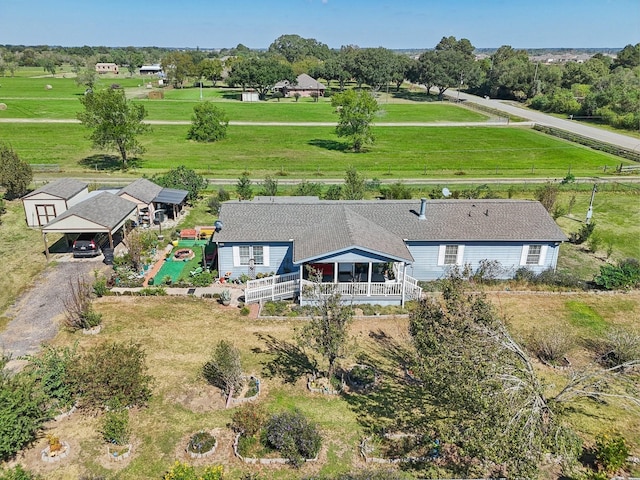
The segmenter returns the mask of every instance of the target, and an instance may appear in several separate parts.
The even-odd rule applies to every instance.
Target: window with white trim
[[[530,245],[528,249],[526,261],[526,265],[538,265],[540,260],[542,245]]]
[[[268,266],[269,247],[260,245],[240,245],[233,247],[234,266],[248,266],[252,258],[254,261],[254,265]]]
[[[444,265],[455,265],[457,261],[458,255],[458,245],[446,245],[445,248],[444,261]]]
[[[541,266],[545,264],[548,246],[543,244],[534,244],[530,245],[523,245],[522,250],[520,261],[520,265],[527,266],[532,266],[537,265]]]
[[[438,259],[438,266],[455,265],[462,265],[464,250],[464,245],[452,244],[444,244],[439,246]]]

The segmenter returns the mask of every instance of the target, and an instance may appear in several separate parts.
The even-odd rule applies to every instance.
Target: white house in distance
[[[27,225],[30,227],[42,227],[66,211],[74,205],[82,201],[88,194],[88,184],[78,180],[66,178],[57,180],[47,184],[40,188],[26,195],[22,198]]]
[[[500,267],[499,278],[512,278],[517,269],[524,267],[538,273],[556,266],[560,244],[568,239],[538,201],[496,199],[488,200],[430,200],[336,201],[320,200],[316,197],[262,197],[252,201],[228,201],[221,205],[218,227],[212,238],[217,245],[218,271],[226,277],[272,275],[247,282],[245,293],[246,302],[297,297],[305,304],[305,286],[308,282],[308,267],[322,274],[322,281],[356,303],[404,304],[405,300],[419,298],[421,291],[417,281],[435,280],[446,276],[452,267],[468,265],[475,272],[485,261],[496,262]]]

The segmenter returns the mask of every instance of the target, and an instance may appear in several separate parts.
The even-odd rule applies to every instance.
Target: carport
[[[176,219],[186,200],[186,198],[189,192],[185,190],[167,188],[163,188],[153,201],[156,205],[156,208],[164,208],[171,207],[173,216],[172,218]]]
[[[137,212],[137,204],[116,195],[106,192],[98,192],[85,200],[73,206],[43,227],[42,230],[46,256],[49,260],[49,247],[47,237],[47,233],[62,233],[66,235],[72,233],[104,233],[108,235],[110,248],[114,248],[113,239],[113,234],[120,230],[125,224],[127,220],[135,220]]]

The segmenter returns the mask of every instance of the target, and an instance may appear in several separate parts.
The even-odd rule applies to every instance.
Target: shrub
[[[232,391],[239,391],[242,387],[243,382],[239,350],[230,343],[224,340],[220,340],[216,346],[210,361],[206,362],[203,368],[203,376],[209,383],[223,390],[225,395],[230,395]]]
[[[551,363],[555,363],[562,360],[574,344],[573,338],[564,330],[557,328],[552,328],[548,329],[536,329],[531,333],[527,342],[528,348],[537,356],[542,360]]]
[[[167,292],[165,288],[161,285],[160,286],[154,287],[146,287],[142,289],[137,293],[142,296],[166,296]]]
[[[91,408],[103,408],[113,402],[127,406],[142,405],[147,402],[151,394],[152,377],[147,374],[147,367],[145,363],[146,355],[139,344],[131,343],[105,342],[94,347],[80,357],[78,361],[69,366],[69,378],[82,400],[84,406]]]
[[[0,480],[38,480],[42,478],[40,476],[23,469],[23,467],[18,464],[14,468],[2,469],[0,471]]]
[[[622,289],[628,289],[640,286],[640,262],[634,258],[629,258],[618,262],[617,266],[611,265],[605,265],[600,267],[600,273],[594,279],[595,284],[607,290]]]
[[[614,367],[631,361],[640,359],[640,332],[634,329],[618,327],[609,329],[605,334],[598,347],[600,355],[600,362],[607,367]]]
[[[224,469],[222,465],[208,466],[199,474],[197,473],[195,468],[188,464],[177,461],[163,477],[164,480],[222,480],[224,476]]]
[[[577,244],[581,244],[587,241],[592,234],[595,228],[596,224],[595,222],[592,222],[588,224],[583,224],[579,231],[571,233],[569,237],[571,243]]]
[[[42,352],[36,356],[28,356],[27,359],[30,363],[26,370],[32,377],[46,397],[49,411],[53,414],[70,409],[74,402],[74,394],[72,386],[69,381],[68,374],[69,366],[77,360],[78,356],[76,350],[77,344],[72,348],[67,347],[61,348],[57,348],[45,345]]]
[[[216,215],[219,213],[220,207],[222,202],[221,201],[219,197],[214,195],[214,196],[209,197],[207,204],[208,207],[211,214]]]
[[[0,460],[4,461],[12,457],[21,449],[33,441],[47,417],[46,397],[42,394],[31,376],[21,373],[11,376],[3,369],[10,358],[0,355]]]
[[[128,444],[130,436],[129,423],[129,410],[122,408],[107,411],[102,424],[102,429],[101,431],[103,438],[106,442],[121,446]]]
[[[630,451],[623,436],[616,433],[611,434],[603,433],[596,437],[595,453],[596,461],[599,467],[606,472],[613,473],[617,471],[624,466],[629,455]]]
[[[234,431],[243,433],[246,436],[253,436],[258,433],[265,423],[266,419],[266,413],[262,404],[255,402],[250,402],[242,405],[235,411],[232,417],[231,427]]]
[[[211,451],[216,445],[216,438],[208,432],[200,431],[191,436],[187,448],[189,452],[201,454]]]
[[[559,192],[559,190],[557,186],[551,183],[546,183],[546,184],[536,189],[535,194],[537,199],[544,207],[548,212],[552,212],[554,206]]]
[[[82,277],[70,278],[68,282],[69,294],[63,298],[64,312],[65,314],[64,325],[73,330],[85,329],[95,327],[101,323],[101,315],[93,311],[91,303],[92,300],[93,286]]]
[[[273,415],[267,422],[265,426],[266,440],[269,446],[279,451],[294,467],[298,467],[302,465],[305,459],[314,458],[318,453],[321,446],[321,437],[315,425],[309,423],[307,419],[298,411],[292,412],[285,412]]]
[[[479,283],[491,283],[496,281],[500,276],[504,270],[500,262],[496,260],[483,259],[479,261],[478,267],[471,278]]]
[[[107,284],[107,278],[103,276],[99,276],[98,271],[94,271],[95,279],[92,288],[94,294],[98,297],[102,297],[108,295],[109,291]]]
[[[214,280],[212,273],[207,272],[203,272],[198,274],[191,278],[191,283],[196,287],[204,287],[208,286],[212,284]]]
[[[250,314],[250,310],[249,307],[245,306],[243,306],[240,310],[240,314],[243,316],[247,316]]]

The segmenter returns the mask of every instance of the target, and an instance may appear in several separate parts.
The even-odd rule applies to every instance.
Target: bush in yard
[[[266,422],[267,418],[265,410],[261,403],[254,402],[248,402],[239,407],[233,414],[232,419],[231,428],[237,432],[242,433],[246,436],[253,436],[257,434]]]
[[[150,397],[152,378],[147,372],[145,361],[146,355],[139,344],[119,342],[105,342],[94,347],[83,355],[69,367],[69,377],[82,401],[82,406],[89,408],[100,409],[106,406],[121,405],[129,406],[144,405]]]
[[[198,274],[191,278],[191,282],[193,286],[198,287],[204,287],[208,286],[212,284],[214,280],[214,278],[212,274],[208,272],[203,272]]]
[[[240,353],[238,349],[230,343],[224,340],[220,340],[216,346],[211,359],[203,367],[203,376],[209,383],[223,390],[225,395],[231,395],[233,391],[237,391],[241,389],[243,384],[240,357]]]
[[[562,360],[574,344],[574,340],[567,332],[557,328],[552,328],[548,329],[536,329],[531,333],[527,342],[528,348],[537,356],[542,360],[553,364]]]
[[[78,359],[77,344],[71,348],[67,347],[59,348],[48,346],[44,346],[43,350],[39,355],[29,356],[27,358],[30,363],[26,370],[32,377],[46,397],[49,410],[54,415],[70,409],[73,405],[75,401],[75,397],[73,389],[68,377],[68,370],[70,365]]]
[[[595,284],[607,290],[624,289],[630,289],[640,286],[640,262],[634,258],[629,258],[619,262],[617,265],[605,265],[600,267],[600,273],[594,279]]]
[[[630,450],[623,436],[616,433],[601,433],[596,438],[595,452],[596,461],[600,469],[608,473],[614,473],[624,466],[630,453]]]
[[[21,373],[11,376],[3,369],[9,360],[7,356],[0,356],[0,462],[11,458],[21,449],[31,443],[35,439],[38,432],[47,418],[46,398],[36,384],[33,378],[27,374]]]
[[[101,315],[93,310],[92,304],[93,286],[83,277],[79,276],[68,280],[68,295],[63,298],[64,311],[65,315],[64,322],[65,326],[72,330],[76,330],[93,328],[101,323]]]
[[[121,446],[128,444],[130,439],[129,418],[129,410],[122,408],[115,408],[115,409],[107,411],[103,419],[101,432],[104,440],[108,443],[110,443]]]
[[[303,464],[305,459],[314,458],[319,452],[321,445],[321,437],[316,426],[312,424],[298,411],[292,412],[285,412],[273,415],[267,422],[265,426],[265,436],[268,446],[277,450],[295,467],[299,467]]]
[[[0,480],[38,480],[42,478],[40,476],[23,469],[23,467],[19,464],[14,467],[6,470],[1,468],[0,472]]]
[[[640,332],[632,328],[615,327],[610,329],[605,333],[604,338],[600,341],[598,346],[600,363],[609,368],[624,364],[636,360],[640,360]]]
[[[175,463],[162,479],[167,480],[222,480],[224,477],[224,469],[222,465],[208,466],[199,474],[197,473],[195,468],[189,464],[176,461]]]

